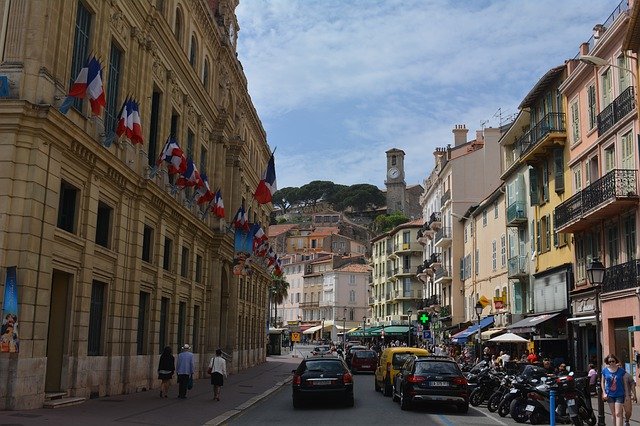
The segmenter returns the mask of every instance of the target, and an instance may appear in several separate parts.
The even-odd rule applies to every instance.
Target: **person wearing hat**
[[[222,349],[216,349],[215,353],[215,357],[211,358],[209,366],[211,373],[211,383],[214,387],[214,400],[220,401],[220,391],[223,384],[223,378],[227,376],[226,363],[225,359],[222,356]]]
[[[179,391],[178,398],[182,399],[186,398],[188,383],[194,372],[194,360],[193,355],[190,350],[191,349],[188,344],[184,344],[181,352],[178,356],[176,368],[176,372],[178,377]]]

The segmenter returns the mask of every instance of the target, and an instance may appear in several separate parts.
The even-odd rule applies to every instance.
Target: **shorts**
[[[625,400],[625,396],[624,395],[622,396],[607,396],[607,402],[610,403],[618,403],[623,404]]]

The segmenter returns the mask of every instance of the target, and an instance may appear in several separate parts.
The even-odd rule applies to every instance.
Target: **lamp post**
[[[343,351],[347,350],[346,349],[346,318],[347,308],[344,308],[343,313]]]
[[[481,336],[480,317],[482,313],[484,308],[482,304],[479,300],[475,306],[475,311],[477,316],[478,324],[478,339],[477,337],[478,344],[478,348],[476,352],[477,358],[479,359],[481,355],[482,347]]]
[[[321,343],[324,343],[324,325],[325,319],[323,316],[322,320],[320,334],[320,339]]]
[[[610,67],[619,69],[630,73],[633,77],[632,84],[635,89],[637,78],[635,72],[629,68],[619,66],[611,63],[607,60],[596,56],[588,55],[581,55],[579,58],[580,61],[586,64],[591,65],[597,68],[605,66],[610,66]],[[637,92],[634,96],[634,100],[637,101]],[[594,258],[593,261],[598,260]],[[627,57],[625,54],[625,58]]]
[[[408,315],[408,322],[409,326],[408,331],[408,339],[407,346],[410,347],[411,347],[411,326],[412,310],[410,309],[407,311]]]
[[[362,317],[363,323],[363,343],[366,336],[366,316],[364,316]]]
[[[600,335],[601,331],[600,312],[600,296],[601,286],[603,282],[606,268],[604,266],[599,260],[598,258],[594,258],[586,271],[588,279],[595,291],[596,339],[596,360],[597,365],[596,388],[598,407],[598,426],[605,426],[604,402],[602,397],[601,380],[602,358],[601,340]]]

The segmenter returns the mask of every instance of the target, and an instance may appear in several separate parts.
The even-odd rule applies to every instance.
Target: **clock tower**
[[[408,214],[405,210],[406,198],[406,187],[404,165],[404,158],[405,154],[402,150],[395,148],[386,151],[387,161],[385,184],[386,188],[386,194],[387,214],[400,211]]]

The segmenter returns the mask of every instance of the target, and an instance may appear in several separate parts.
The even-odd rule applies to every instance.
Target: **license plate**
[[[516,389],[512,389],[511,388],[510,393],[514,394],[518,392],[518,390]]]
[[[437,387],[445,387],[449,385],[449,383],[448,382],[436,381],[434,382],[430,382],[430,386]]]
[[[363,365],[362,368],[370,368],[370,365]]]
[[[533,405],[527,405],[526,407],[526,411],[531,412],[533,412],[535,408]]]
[[[567,406],[574,406],[575,404],[575,400],[573,399],[568,399],[567,402]]]
[[[325,386],[333,384],[333,380],[316,380],[311,382],[313,386]]]

